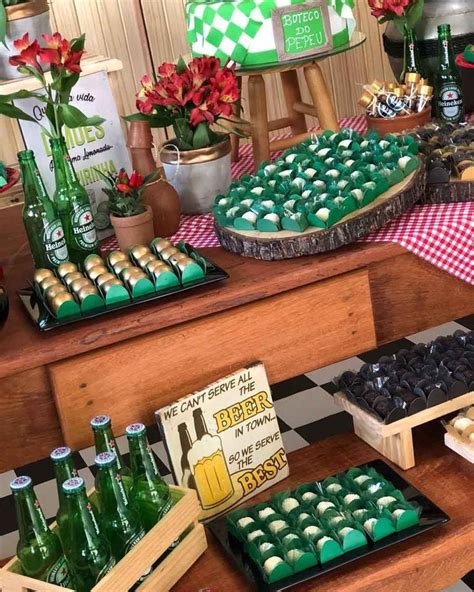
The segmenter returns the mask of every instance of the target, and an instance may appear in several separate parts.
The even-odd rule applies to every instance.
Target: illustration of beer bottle
[[[70,260],[77,264],[81,265],[87,256],[97,252],[98,246],[97,236],[88,193],[78,180],[63,138],[52,138],[50,142],[54,167],[56,187],[54,195],[54,202],[58,211],[64,230],[68,247]]]
[[[47,268],[54,269],[60,264],[68,260],[68,251],[63,227],[54,204],[49,197],[38,169],[33,151],[25,150],[18,153],[18,157],[24,193],[23,220],[34,262],[36,268]]]
[[[437,98],[436,105],[437,113],[437,117],[445,121],[453,123],[458,123],[464,121],[464,108],[460,75],[455,63],[453,46],[451,36],[451,30],[449,24],[438,25],[439,67],[436,80]]]
[[[224,456],[221,440],[217,435],[212,436],[207,429],[201,408],[193,411],[193,416],[197,439],[193,444],[188,454],[189,465],[194,476],[196,487],[203,509],[209,509],[224,502],[233,495],[234,489]]]
[[[192,441],[187,427],[185,423],[178,424],[178,432],[182,451],[181,464],[182,475],[181,480],[181,486],[195,489],[196,487],[194,476],[192,475],[188,457],[189,452],[192,447]]]

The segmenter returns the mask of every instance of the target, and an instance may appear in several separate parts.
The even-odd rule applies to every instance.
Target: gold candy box
[[[148,245],[134,245],[127,253],[117,250],[107,253],[104,257],[94,254],[87,257],[81,269],[73,262],[65,262],[54,269],[36,269],[31,286],[17,292],[28,312],[40,330],[47,330],[89,317],[94,317],[111,311],[150,301],[229,278],[228,274],[187,243],[174,244],[167,239],[156,238]]]

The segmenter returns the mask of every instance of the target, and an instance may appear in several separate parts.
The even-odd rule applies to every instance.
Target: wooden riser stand
[[[165,516],[100,582],[95,585],[91,592],[117,592],[127,590],[137,582],[142,574],[162,556],[174,541],[187,531],[187,535],[164,560],[159,563],[148,578],[137,588],[137,592],[168,592],[208,547],[204,527],[198,523],[198,516],[201,511],[195,491],[177,487],[170,487],[175,504]],[[18,560],[16,556],[0,570],[0,592],[75,592],[69,588],[64,588],[21,575]]]
[[[389,424],[384,424],[349,400],[344,393],[339,392],[334,395],[335,400],[342,408],[353,416],[354,430],[356,435],[402,469],[406,470],[415,466],[415,458],[412,433],[413,428],[433,420],[440,418],[445,415],[459,410],[474,403],[474,391],[419,412],[413,415]]]

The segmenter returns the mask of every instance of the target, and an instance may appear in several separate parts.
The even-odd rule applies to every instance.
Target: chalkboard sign
[[[272,22],[277,52],[280,62],[301,57],[315,55],[329,50],[332,46],[332,37],[328,9],[326,0],[315,0],[304,4],[277,8],[272,11]]]

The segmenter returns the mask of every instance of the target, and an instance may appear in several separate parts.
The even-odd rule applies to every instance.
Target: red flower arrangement
[[[187,150],[206,147],[222,140],[223,134],[218,134],[211,129],[210,125],[217,123],[227,130],[220,120],[229,120],[233,112],[233,105],[239,98],[239,89],[234,69],[226,64],[222,66],[220,60],[214,57],[194,58],[188,65],[181,58],[177,64],[164,63],[159,68],[154,82],[147,74],[142,78],[140,90],[137,95],[136,106],[140,113],[126,117],[128,121],[147,119],[153,127],[166,127],[172,125],[176,136],[176,145],[182,150]]]
[[[99,169],[95,169],[97,173],[101,176],[106,186],[102,190],[107,196],[109,200],[108,203],[110,213],[118,217],[131,217],[147,211],[142,200],[142,194],[145,187],[155,179],[157,175],[156,170],[144,178],[135,170],[129,176],[123,167],[118,173],[112,173],[104,174]]]
[[[0,96],[0,113],[11,118],[31,121],[39,124],[48,137],[60,137],[62,128],[64,124],[70,128],[74,128],[92,125],[98,125],[105,120],[97,116],[88,117],[77,108],[69,105],[70,96],[72,89],[77,82],[81,71],[80,61],[84,52],[85,35],[70,41],[63,37],[57,32],[52,35],[42,35],[47,46],[41,46],[37,40],[30,41],[28,33],[14,41],[14,47],[18,54],[12,55],[9,59],[10,64],[17,67],[19,72],[33,76],[39,81],[44,89],[44,94],[25,90],[21,90],[15,93]],[[12,101],[26,98],[34,98],[45,104],[45,113],[50,125],[49,130],[32,117],[13,104]],[[50,67],[52,81],[47,83],[44,69],[45,65]]]
[[[424,6],[424,0],[367,0],[373,16],[379,19],[379,25],[388,21],[393,20],[402,35],[406,29],[413,29],[422,15]]]

